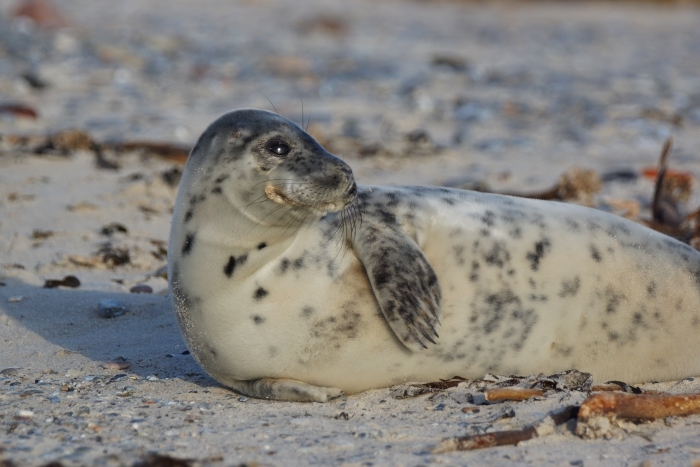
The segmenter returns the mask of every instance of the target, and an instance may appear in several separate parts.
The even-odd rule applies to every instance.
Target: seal
[[[681,242],[614,215],[581,206],[435,187],[357,186],[349,165],[331,154],[293,122],[264,110],[242,109],[221,116],[201,135],[186,164],[176,201],[169,244],[169,278],[173,305],[182,334],[195,359],[214,379],[248,396],[301,401],[326,401],[340,395],[412,381],[431,381],[456,375],[472,378],[491,372],[506,374],[552,373],[573,368],[592,373],[596,380],[624,380],[632,383],[678,379],[700,374],[700,253]]]

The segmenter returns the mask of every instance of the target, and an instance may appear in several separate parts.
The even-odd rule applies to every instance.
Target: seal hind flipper
[[[439,337],[441,292],[437,277],[432,267],[417,244],[399,227],[385,224],[367,222],[362,225],[352,241],[353,250],[364,266],[380,308],[390,327],[400,341],[409,349],[415,352],[427,349],[429,344],[435,344]]]
[[[343,396],[343,391],[336,388],[316,386],[299,381],[290,379],[263,378],[254,380],[244,381],[225,378],[220,381],[240,393],[248,396],[262,399],[304,402],[325,402]]]

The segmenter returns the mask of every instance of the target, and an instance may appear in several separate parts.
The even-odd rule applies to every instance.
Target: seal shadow
[[[13,278],[6,278],[0,289],[0,342],[8,351],[0,352],[0,368],[15,367],[33,371],[51,369],[56,371],[79,370],[83,374],[107,372],[112,373],[125,373],[143,378],[152,374],[161,378],[181,378],[203,387],[224,387],[205,373],[190,355],[181,336],[172,310],[169,296],[154,294],[134,294],[61,288],[49,289],[28,284]],[[98,301],[111,298],[124,304],[127,310],[123,315],[108,319],[100,317],[97,312]],[[103,370],[99,365],[119,357],[126,359],[132,365],[126,370]]]

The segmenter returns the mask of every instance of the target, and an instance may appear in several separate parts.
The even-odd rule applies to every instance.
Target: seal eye
[[[268,143],[267,147],[268,151],[275,155],[279,156],[283,156],[288,154],[291,148],[283,141],[276,140]]]

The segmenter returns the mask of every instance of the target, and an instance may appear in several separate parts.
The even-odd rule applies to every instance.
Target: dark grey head
[[[295,123],[274,113],[257,109],[242,109],[227,113],[211,124],[199,139],[188,160],[186,171],[194,172],[202,177],[202,183],[214,183],[213,192],[225,196],[235,205],[246,208],[247,214],[255,217],[267,216],[272,209],[285,205],[288,209],[278,211],[298,215],[299,211],[324,213],[342,210],[354,201],[357,189],[351,169],[347,164],[327,151],[313,138]]]

